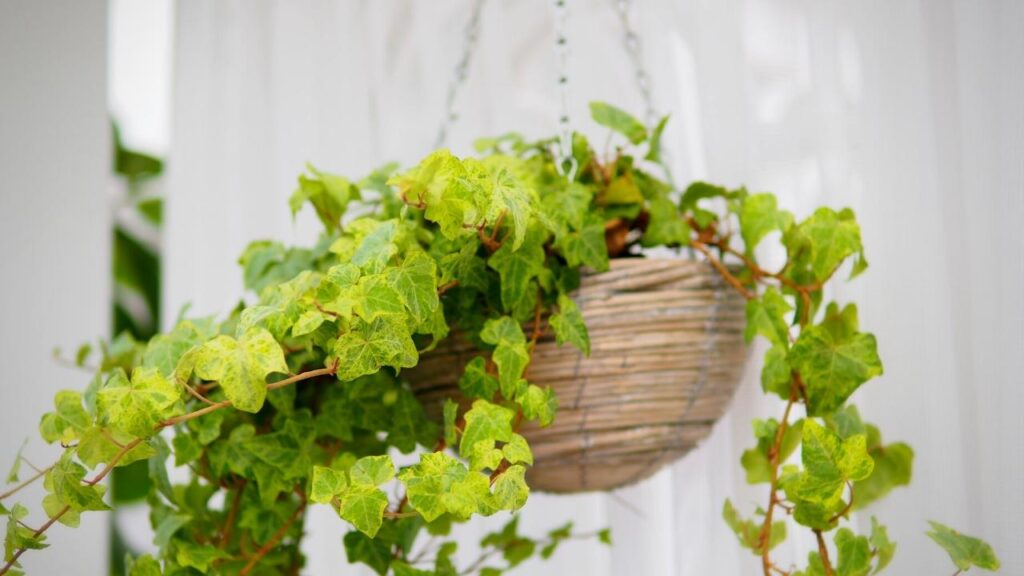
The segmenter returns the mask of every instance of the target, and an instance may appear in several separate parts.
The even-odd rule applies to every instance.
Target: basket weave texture
[[[728,406],[748,355],[743,340],[745,301],[704,262],[682,259],[640,258],[612,260],[609,272],[585,275],[574,297],[583,314],[593,347],[589,358],[570,345],[557,346],[549,331],[538,342],[525,377],[532,383],[552,386],[560,402],[554,423],[544,429],[529,422],[520,431],[532,446],[535,462],[527,474],[532,489],[562,493],[613,489],[647,478],[667,464],[685,455],[710,433],[712,426]],[[463,368],[480,351],[454,336],[420,359],[419,366],[405,373],[430,415],[439,419],[441,402],[448,397],[468,406],[457,385]]]

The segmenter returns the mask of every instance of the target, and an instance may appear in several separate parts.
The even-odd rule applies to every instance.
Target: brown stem
[[[460,282],[457,280],[453,280],[440,286],[439,285],[437,292],[439,297],[452,288],[456,287]]]
[[[825,574],[825,576],[834,576],[834,571],[830,559],[828,550],[823,537],[821,529],[814,529],[813,531],[816,537],[820,559],[821,559]]]
[[[770,495],[759,537],[759,543],[762,560],[762,568],[764,576],[770,576],[773,563],[770,556],[770,540],[774,510],[779,501],[777,494],[778,488],[778,469],[780,464],[781,444],[788,425],[789,416],[797,397],[792,390],[781,421],[769,451]]]
[[[1,494],[0,495],[0,501],[16,493],[34,482],[45,475],[54,465],[48,467],[39,471],[31,477],[9,490]]]
[[[718,258],[713,255],[704,243],[695,239],[691,241],[691,245],[705,256],[718,273],[744,297],[749,300],[755,298],[756,294],[743,285],[744,284],[730,272],[722,263]]]
[[[300,493],[301,499],[300,504],[290,518],[275,533],[267,542],[256,551],[243,569],[239,572],[239,576],[247,576],[255,567],[258,562],[275,547],[286,534],[291,527],[301,516],[306,507],[307,501],[304,495]]]
[[[335,374],[338,366],[337,360],[332,366],[320,369],[313,370],[301,373],[280,381],[272,383],[267,385],[267,391],[285,387],[292,384],[305,380],[316,377]],[[166,420],[157,425],[157,430],[185,422],[215,411],[232,405],[229,400],[224,400],[210,405],[204,408]]]
[[[247,482],[243,479],[239,483],[234,493],[229,511],[222,529],[218,548],[223,549],[231,539],[232,533],[240,504],[241,498]]]

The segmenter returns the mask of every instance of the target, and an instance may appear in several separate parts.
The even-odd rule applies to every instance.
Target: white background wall
[[[36,466],[50,465],[60,452],[43,444],[36,431],[40,415],[52,409],[53,394],[60,389],[83,389],[90,375],[56,365],[50,353],[58,345],[72,356],[80,343],[107,334],[109,319],[109,222],[107,197],[110,169],[110,128],[107,113],[106,70],[107,6],[104,0],[4,0],[0,5],[0,279],[0,466],[5,471],[25,437],[31,437],[25,453]],[[23,557],[27,574],[103,574],[106,557],[106,528],[109,518],[102,514],[86,514],[78,530],[57,526],[47,534],[53,549],[46,553],[30,552]],[[43,492],[38,485],[15,498],[36,511],[27,521],[36,527],[46,521],[39,505]],[[23,464],[23,478],[33,472]]]

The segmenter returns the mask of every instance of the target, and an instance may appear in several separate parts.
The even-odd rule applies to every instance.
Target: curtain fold
[[[908,440],[917,450],[915,482],[856,520],[865,525],[875,513],[899,543],[893,574],[942,573],[949,561],[923,534],[926,519],[940,520],[991,540],[1009,574],[1024,573],[1023,533],[1017,519],[1024,511],[1024,424],[1020,376],[1024,371],[1024,234],[1024,149],[1023,4],[1006,0],[872,0],[854,3],[786,0],[652,0],[633,4],[657,108],[673,116],[666,138],[679,182],[700,178],[774,192],[801,217],[821,203],[857,209],[872,269],[829,296],[861,303],[862,326],[878,335],[887,374],[857,394],[865,418],[879,424],[889,440]],[[469,1],[389,2],[186,0],[178,3],[173,139],[168,178],[166,289],[169,321],[187,300],[198,314],[231,309],[242,290],[235,259],[249,241],[263,237],[310,243],[318,226],[308,213],[292,222],[285,203],[305,162],[355,178],[388,161],[412,162],[429,151],[443,112],[444,95],[458,60]],[[609,550],[591,542],[567,545],[550,561],[521,567],[523,574],[749,574],[757,571],[757,559],[740,549],[719,516],[726,496],[748,511],[764,499],[763,490],[745,485],[737,455],[752,444],[750,419],[781,415],[781,404],[761,396],[754,359],[729,412],[702,447],[650,480],[614,493],[564,497],[531,495],[522,528],[537,535],[572,519],[583,530],[611,525],[616,545]],[[468,152],[473,137],[514,130],[536,137],[554,132],[557,113],[551,8],[546,0],[485,3],[480,38],[449,141],[455,152]],[[607,0],[569,2],[571,117],[576,128],[597,134],[585,111],[591,99],[642,112],[612,3]],[[345,528],[333,513],[321,509],[309,521],[310,574],[349,573],[339,541]],[[793,529],[778,557],[803,563],[812,538]],[[460,529],[466,559],[479,535],[501,522],[492,518]]]

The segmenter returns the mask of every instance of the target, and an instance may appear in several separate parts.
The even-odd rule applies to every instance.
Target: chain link
[[[556,158],[556,166],[560,173],[567,176],[569,180],[573,180],[578,167],[577,162],[572,152],[572,136],[571,121],[569,109],[569,90],[568,63],[570,54],[566,30],[567,12],[567,0],[554,0],[554,24],[558,95],[560,105],[558,114],[558,140]]]
[[[629,12],[632,4],[630,0],[612,0],[620,21],[623,33],[623,44],[634,71],[635,80],[638,90],[642,96],[645,108],[645,122],[650,127],[655,126],[659,119],[653,101],[650,84],[650,79],[643,62],[640,38],[630,23]]]
[[[446,98],[445,111],[436,139],[434,148],[438,149],[444,146],[451,128],[458,117],[455,108],[458,93],[468,77],[469,65],[479,37],[480,19],[484,0],[473,0],[470,18],[466,25],[464,32],[464,42],[462,55],[455,69],[454,76],[449,84]]]
[[[623,34],[623,44],[633,68],[636,84],[644,103],[645,109],[645,122],[650,130],[658,124],[660,117],[654,105],[650,79],[643,62],[640,38],[630,23],[629,14],[632,4],[631,0],[612,0],[620,21]],[[675,188],[675,182],[667,159],[669,155],[665,145],[661,144],[661,164],[669,185]]]

